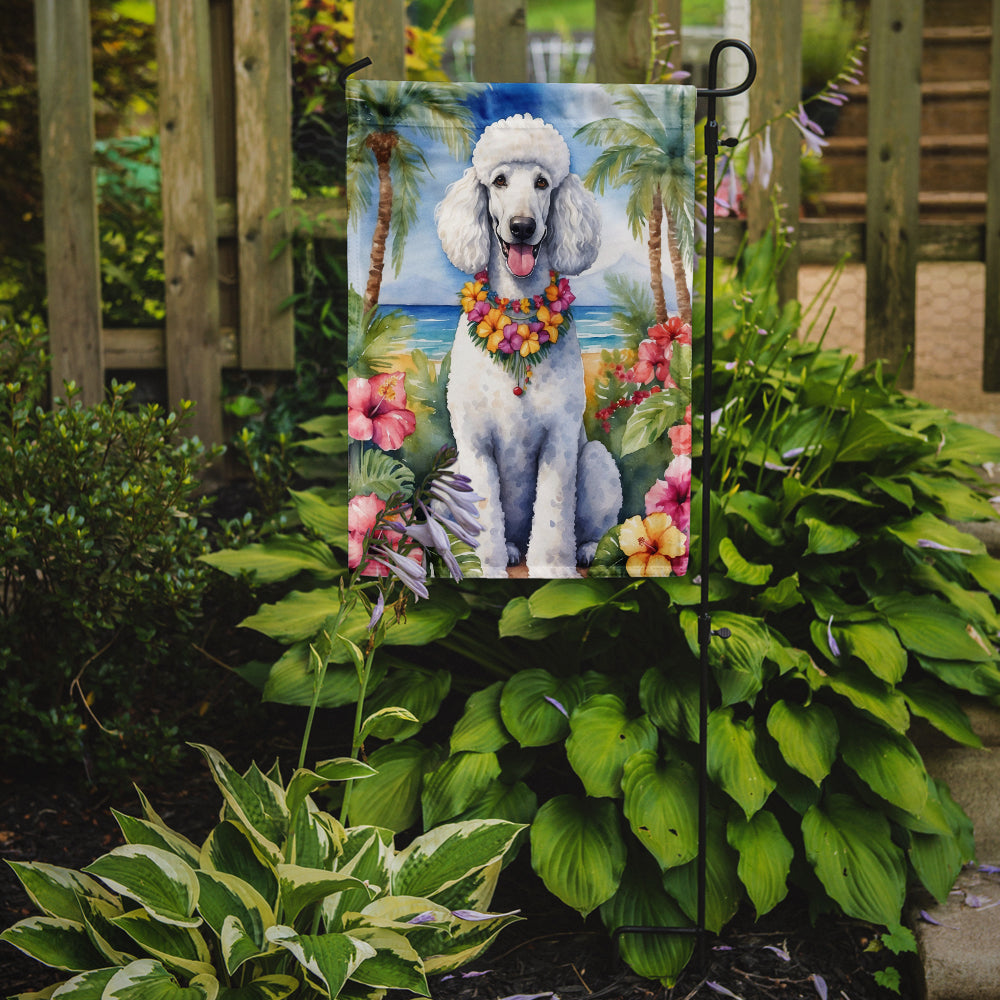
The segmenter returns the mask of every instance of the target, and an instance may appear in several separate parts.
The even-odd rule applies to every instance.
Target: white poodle
[[[572,323],[563,323],[544,352],[526,357],[531,369],[527,382],[506,367],[469,332],[469,320],[463,311],[456,331],[447,390],[448,406],[462,470],[485,501],[481,510],[480,556],[485,576],[502,577],[525,556],[530,577],[572,576],[592,561],[599,539],[616,522],[622,501],[621,478],[615,461],[602,443],[587,440],[583,426],[585,403],[584,369],[579,342]],[[499,121],[484,129],[464,176],[449,187],[435,214],[438,234],[450,262],[471,276],[486,270],[489,288],[503,299],[545,303],[544,289],[550,284],[550,270],[562,275],[578,275],[592,265],[600,247],[600,218],[595,198],[570,171],[569,148],[554,127],[525,113]]]

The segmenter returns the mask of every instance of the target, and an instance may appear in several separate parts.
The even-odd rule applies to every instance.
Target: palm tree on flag
[[[620,95],[614,104],[623,111],[622,117],[600,119],[578,128],[576,136],[588,144],[604,147],[584,177],[584,185],[602,195],[607,185],[630,188],[626,209],[631,232],[636,239],[641,238],[644,225],[648,225],[648,246],[651,286],[653,291],[656,322],[663,323],[668,319],[661,271],[663,223],[666,219],[667,247],[675,284],[678,309],[684,322],[691,323],[692,309],[685,262],[693,254],[694,192],[694,167],[689,148],[687,123],[678,118],[676,125],[664,125],[637,90],[620,87]],[[678,109],[685,117],[694,113],[681,91],[676,94]]]
[[[405,82],[357,81],[349,88],[347,102],[352,125],[347,152],[349,218],[354,219],[369,208],[377,189],[377,215],[373,235],[368,280],[362,304],[366,314],[378,303],[388,240],[392,233],[391,262],[396,274],[400,272],[405,241],[419,211],[419,188],[423,174],[431,172],[420,146],[410,137],[413,133],[442,143],[458,159],[469,156],[473,133],[472,113],[455,91],[422,83]]]

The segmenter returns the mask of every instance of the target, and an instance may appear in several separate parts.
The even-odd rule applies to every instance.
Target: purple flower
[[[436,920],[436,914],[432,911],[425,911],[415,916],[406,922],[409,924],[418,925],[433,922]]]
[[[808,152],[821,157],[823,148],[827,145],[827,140],[823,139],[824,132],[820,126],[808,117],[801,102],[797,114],[790,112],[789,117],[801,134]]]
[[[505,913],[487,913],[478,911],[463,909],[451,910],[452,915],[462,920],[473,922],[485,921],[500,917],[513,916],[518,914],[521,910],[516,910]]]
[[[383,615],[385,605],[383,592],[379,589],[378,597],[367,626],[369,632],[373,631]]]
[[[563,705],[558,700],[551,696],[545,695],[543,699],[552,705],[562,714],[568,718],[569,714]]]
[[[422,563],[383,545],[372,545],[369,549],[368,554],[369,558],[387,568],[390,574],[395,576],[418,597],[427,598],[429,594],[426,587],[426,570]]]
[[[756,179],[762,189],[767,189],[770,185],[774,162],[774,156],[771,143],[770,124],[765,129],[762,137],[752,146],[747,168],[747,181],[752,184]]]
[[[962,548],[952,547],[934,541],[929,539],[921,539],[917,539],[917,546],[921,548],[925,548],[971,555],[971,550]]]
[[[834,637],[832,630],[833,617],[832,613],[828,621],[827,634],[828,645],[833,656],[839,658],[841,655],[841,651],[839,646]]]
[[[442,518],[442,522],[450,532],[468,544],[477,545],[475,538],[481,530],[477,503],[484,499],[473,492],[468,478],[459,474],[447,472],[435,478],[427,492],[428,496],[443,505],[447,513],[446,518]]]
[[[827,1000],[828,994],[828,989],[825,980],[819,974],[814,974],[810,977],[812,980],[817,993],[822,1000]]]

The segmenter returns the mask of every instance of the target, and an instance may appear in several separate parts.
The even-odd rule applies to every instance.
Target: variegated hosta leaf
[[[600,907],[600,914],[607,931],[613,932],[620,927],[688,927],[692,924],[675,901],[663,889],[656,866],[650,859],[644,859],[638,856],[631,858],[616,893]],[[626,934],[619,937],[620,955],[635,972],[642,976],[657,980],[671,987],[692,956],[695,936],[689,934]]]
[[[300,986],[300,981],[292,976],[277,974],[260,977],[247,984],[237,987],[223,987],[218,996],[217,1000],[284,1000],[292,995]]]
[[[421,957],[403,935],[389,929],[362,925],[349,932],[352,938],[366,942],[375,950],[375,955],[363,961],[351,975],[350,979],[368,986],[390,989],[403,989],[425,997],[430,995]]]
[[[266,950],[265,930],[276,922],[272,908],[262,896],[248,883],[226,873],[198,871],[200,894],[198,908],[205,920],[219,938],[223,941],[225,924],[231,920],[238,921],[239,927],[229,929],[230,947],[224,949],[226,956],[227,970],[231,975],[244,960]],[[242,938],[249,938],[254,952],[248,955]],[[232,946],[233,942],[239,942],[238,957]]]
[[[116,927],[113,921],[124,912],[120,902],[110,903],[103,899],[87,896],[81,898],[84,921],[93,944],[105,957],[105,964],[123,966],[140,957],[139,950],[133,940]]]
[[[506,857],[503,857],[488,865],[475,871],[435,894],[435,901],[452,910],[467,908],[483,911],[489,910]]]
[[[208,746],[194,744],[206,757],[216,783],[228,807],[234,815],[246,828],[267,858],[273,863],[277,863],[281,854],[279,846],[286,836],[289,819],[284,790],[277,784],[252,768],[246,777],[239,775],[219,752]]]
[[[343,913],[361,911],[371,901],[371,892],[383,892],[387,890],[390,879],[391,856],[393,851],[391,832],[373,827],[352,827],[347,832],[337,869],[341,874],[350,875],[360,880],[367,887],[345,890],[324,899],[322,905],[324,923],[326,930],[345,929],[342,925]]]
[[[818,786],[830,772],[835,758],[839,737],[839,731],[833,712],[826,706],[817,702],[803,705],[778,699],[772,706],[767,719],[767,731],[777,741],[784,759],[791,767],[808,777]]]
[[[425,827],[433,827],[444,821],[453,819],[471,805],[500,774],[501,769],[495,753],[489,752],[461,752],[450,756],[434,771],[425,777],[421,801]]]
[[[150,821],[129,816],[113,809],[111,810],[127,842],[131,844],[142,844],[159,848],[173,853],[193,867],[197,866],[200,852],[199,848],[184,836],[162,825]]]
[[[105,988],[119,970],[119,966],[92,970],[73,977],[60,985],[50,993],[51,987],[43,993],[22,994],[10,1000],[28,1000],[29,997],[34,998],[51,997],[57,1000],[99,1000],[103,997]]]
[[[8,861],[9,865],[32,901],[45,915],[79,921],[83,916],[79,900],[80,896],[89,896],[113,903],[117,900],[96,879],[75,870],[38,862]]]
[[[450,749],[452,754],[462,751],[495,752],[510,742],[511,738],[503,724],[500,709],[500,696],[504,685],[502,681],[497,682],[471,695],[466,702],[465,709],[462,716],[455,725],[451,736]]]
[[[232,821],[224,821],[216,826],[202,846],[200,862],[200,868],[205,871],[217,871],[232,875],[253,886],[273,908],[277,905],[278,893],[277,875],[273,866],[250,836],[243,825]]]
[[[756,735],[753,718],[738,722],[733,717],[733,707],[714,709],[708,719],[707,767],[710,778],[733,798],[741,807],[748,818],[761,808],[777,784],[758,763],[756,752]]]
[[[303,768],[296,770],[289,783],[285,795],[286,806],[289,814],[294,815],[307,797],[318,789],[331,782],[372,777],[377,773],[374,768],[353,758],[338,758],[318,763],[313,770]]]
[[[630,756],[638,751],[656,749],[659,731],[649,717],[644,715],[632,720],[627,716],[624,701],[613,694],[592,695],[572,712],[570,723],[571,734],[566,742],[566,754],[571,767],[581,780],[588,795],[596,797],[620,798],[622,792],[621,787],[623,767]]]
[[[335,871],[325,871],[293,865],[279,864],[277,869],[279,878],[282,909],[285,919],[294,921],[305,907],[318,902],[333,894],[349,889],[360,889],[369,893],[369,899],[374,895],[374,891],[369,889],[361,879]]]
[[[82,923],[62,918],[42,916],[33,916],[20,921],[0,933],[0,940],[9,943],[38,961],[53,968],[76,972],[105,966],[105,960],[95,949]]]
[[[905,866],[901,849],[892,842],[889,824],[883,814],[865,806],[847,794],[831,794],[821,803],[810,808],[803,819],[802,828],[806,855],[827,892],[849,916],[883,925],[892,925],[899,922],[905,891]]]
[[[522,918],[515,912],[500,914],[480,914],[474,919],[466,919],[461,916],[469,911],[457,910],[452,912],[455,919],[450,933],[442,940],[432,953],[424,957],[424,969],[427,974],[438,974],[451,971],[466,965],[481,955],[504,927]]]
[[[153,917],[164,923],[185,927],[196,927],[202,921],[195,913],[199,891],[198,880],[192,867],[172,852],[142,844],[127,844],[114,849],[83,870],[97,876],[113,891],[136,901]]]
[[[213,972],[210,952],[202,935],[194,929],[160,922],[150,916],[145,910],[138,909],[114,918],[112,922],[147,952],[160,960],[169,967],[179,969],[190,975],[208,974]]]
[[[609,800],[562,795],[550,799],[541,806],[532,825],[530,834],[532,865],[550,892],[585,916],[613,895],[619,885],[626,861],[626,847],[620,831],[617,806]]]
[[[519,671],[505,683],[500,700],[501,715],[504,726],[523,747],[548,745],[564,738],[569,731],[569,715],[584,697],[583,683],[579,677],[557,678],[548,671],[539,668]]]
[[[391,885],[393,894],[422,896],[432,898],[465,877],[500,860],[510,848],[522,826],[501,820],[483,820],[446,824],[419,836],[394,858]]]
[[[697,812],[698,790],[696,778],[689,764],[676,760],[661,761],[655,752],[647,750],[635,754],[625,762],[622,784],[624,795],[624,812],[634,834],[664,870],[688,862],[698,854],[698,825]]]
[[[795,850],[785,836],[774,814],[762,809],[748,820],[744,817],[736,817],[729,822],[727,830],[728,843],[740,853],[737,872],[759,917],[768,912],[788,894],[787,879]]]
[[[102,996],[102,1000],[216,1000],[219,993],[219,984],[213,975],[200,975],[191,980],[187,987],[180,986],[174,976],[158,962],[150,959],[141,959],[118,971],[109,981]]]
[[[709,815],[707,829],[706,864],[705,927],[717,934],[733,916],[744,896],[743,886],[737,875],[737,856],[727,843],[724,818],[713,810]],[[672,868],[662,874],[663,887],[679,904],[687,916],[693,921],[697,919],[698,901],[697,859],[682,866]]]
[[[365,942],[342,933],[331,933],[319,935],[298,935],[290,926],[276,925],[266,932],[269,941],[289,951],[312,980],[319,983],[332,996],[337,996],[347,980],[364,960],[375,957],[375,949]]]
[[[341,850],[345,835],[343,826],[332,816],[317,809],[311,799],[307,799],[304,805],[295,812],[285,853],[287,861],[304,867],[330,870],[336,866],[336,860]]]

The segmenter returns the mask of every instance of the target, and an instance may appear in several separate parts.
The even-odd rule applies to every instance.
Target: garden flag
[[[694,88],[677,86],[561,84],[449,84],[350,80],[348,88],[350,510],[413,490],[445,445],[457,448],[456,470],[471,481],[481,522],[476,553],[484,577],[664,576],[685,574],[689,559],[691,457],[691,284],[694,254]]]

